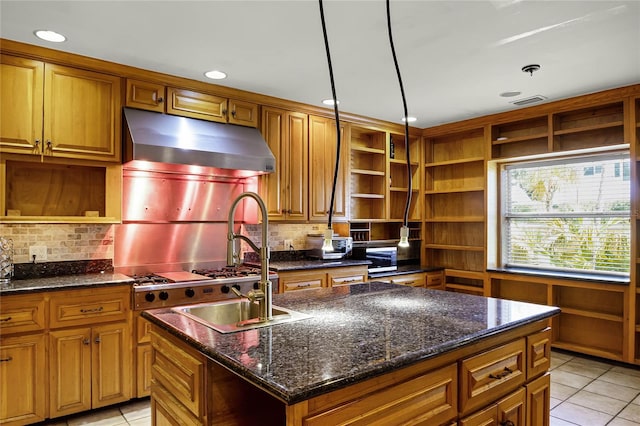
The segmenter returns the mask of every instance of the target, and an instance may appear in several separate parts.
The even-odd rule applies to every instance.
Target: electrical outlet
[[[293,246],[292,241],[291,239],[285,239],[283,244],[284,246],[284,250],[293,250]]]
[[[29,259],[32,261],[46,261],[47,259],[47,247],[45,246],[30,246],[29,249]]]

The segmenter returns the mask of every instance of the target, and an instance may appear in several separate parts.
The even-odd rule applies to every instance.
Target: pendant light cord
[[[332,94],[332,98],[334,103],[334,110],[335,116],[337,141],[336,148],[336,158],[330,201],[328,216],[328,229],[332,229],[332,221],[334,201],[340,161],[341,143],[341,137],[339,116],[338,107],[338,101],[336,96],[336,92],[330,53],[323,8],[323,0],[319,0],[319,4],[321,19],[324,41],[329,71]]]
[[[404,213],[403,225],[408,228],[408,217],[412,194],[412,177],[410,157],[409,135],[408,112],[405,94],[400,71],[397,59],[393,40],[391,23],[390,8],[390,1],[386,0],[387,24],[390,45],[395,67],[400,88],[402,99],[404,112],[405,134],[405,139],[407,167],[408,189]]]

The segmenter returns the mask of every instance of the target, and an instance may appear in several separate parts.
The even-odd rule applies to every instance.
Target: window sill
[[[493,272],[508,273],[541,277],[550,277],[560,279],[587,281],[597,283],[624,285],[630,285],[630,277],[623,277],[615,275],[599,275],[592,274],[571,272],[549,271],[538,270],[523,268],[494,268],[492,269],[487,269],[488,272]]]

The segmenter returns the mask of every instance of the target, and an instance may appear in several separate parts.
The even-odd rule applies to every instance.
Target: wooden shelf
[[[450,283],[446,283],[444,288],[448,289],[459,290],[467,292],[472,292],[481,295],[484,293],[484,289],[481,287],[459,284]]]
[[[464,251],[483,252],[485,247],[471,246],[455,245],[437,244],[425,244],[425,248],[429,249],[446,250]]]
[[[426,218],[424,222],[435,223],[484,223],[484,216],[462,216],[458,217],[450,216],[448,217],[442,217]]]
[[[440,194],[456,193],[475,192],[481,192],[485,190],[485,188],[483,187],[466,187],[464,188],[453,188],[446,190],[430,190],[424,191],[425,195]]]
[[[375,176],[383,176],[385,175],[385,171],[372,170],[362,169],[352,169],[351,172],[353,174],[357,174]]]
[[[355,151],[368,153],[385,155],[385,151],[384,149],[380,149],[361,146],[354,146],[350,147],[351,151]]]
[[[400,159],[389,159],[390,164],[401,165],[406,166],[406,160]],[[416,167],[420,165],[419,164],[418,162],[411,161],[411,163],[410,163],[412,167]]]
[[[460,278],[473,279],[484,280],[484,272],[479,272],[463,270],[449,269],[445,269],[445,275]]]
[[[578,133],[602,129],[617,127],[622,127],[624,123],[623,121],[612,121],[614,122],[603,123],[580,127],[576,128],[556,130],[552,133],[557,136],[562,135]]]
[[[615,322],[623,322],[623,316],[615,315],[584,310],[565,307],[560,306],[562,313],[592,318],[605,320]]]
[[[384,198],[384,194],[375,194],[359,193],[358,193],[351,194],[351,197],[354,198],[375,199],[382,199]]]
[[[408,188],[406,187],[389,187],[390,191],[395,192],[408,192]],[[421,190],[418,188],[412,188],[412,192],[418,192]]]
[[[484,161],[484,157],[468,157],[470,158],[465,158],[436,162],[426,163],[424,167],[437,167],[454,165],[466,163],[477,162]]]
[[[623,361],[622,352],[609,351],[595,348],[591,346],[581,345],[573,343],[560,341],[554,341],[552,344],[553,347],[561,349],[569,350],[575,352],[587,354],[603,358]]]
[[[546,138],[550,135],[547,132],[540,133],[531,135],[527,135],[509,138],[494,140],[492,141],[492,145],[498,145],[510,143],[514,143],[526,141],[539,139]]]
[[[78,216],[0,216],[0,223],[76,223],[85,223],[89,224],[93,223],[100,224],[118,224],[122,222],[114,217],[100,217]]]

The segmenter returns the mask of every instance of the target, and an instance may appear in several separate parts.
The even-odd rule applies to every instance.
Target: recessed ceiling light
[[[326,99],[322,100],[322,102],[324,105],[333,106],[334,104],[334,100],[332,99]],[[340,104],[340,102],[338,99],[337,104]]]
[[[43,40],[51,42],[64,42],[67,38],[63,35],[54,31],[48,30],[37,30],[33,32],[37,37]]]
[[[417,118],[415,117],[409,116],[405,119],[403,116],[402,121],[405,122],[405,121],[410,123],[413,122],[417,121]]]
[[[218,80],[223,79],[227,77],[227,74],[221,71],[217,70],[214,70],[206,72],[203,74],[208,78]]]
[[[498,96],[505,97],[514,97],[519,95],[522,93],[519,91],[508,91],[506,92],[500,93],[500,95]]]

